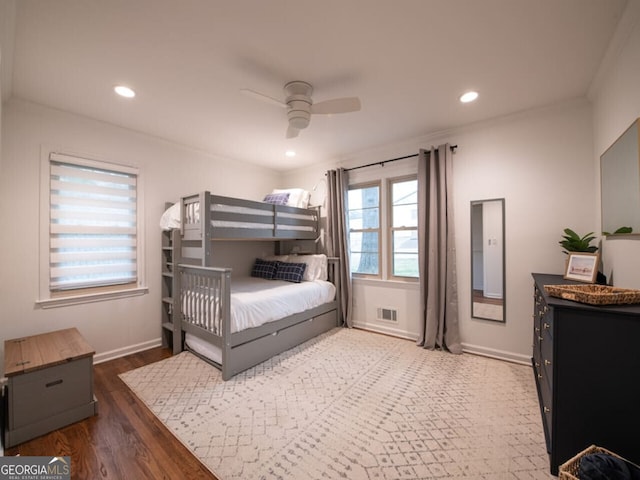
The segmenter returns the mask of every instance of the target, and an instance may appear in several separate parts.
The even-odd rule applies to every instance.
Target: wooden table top
[[[4,356],[5,375],[8,377],[14,375],[21,374],[78,359],[94,355],[95,351],[84,339],[75,327],[57,331],[5,341]]]

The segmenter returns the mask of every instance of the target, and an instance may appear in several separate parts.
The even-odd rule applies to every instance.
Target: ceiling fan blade
[[[311,107],[311,113],[316,114],[333,114],[353,112],[361,110],[361,104],[358,97],[347,97],[328,100],[322,102],[314,103]]]
[[[249,89],[241,89],[240,92],[246,95],[257,99],[262,101],[286,108],[287,104],[278,99],[269,96]]]

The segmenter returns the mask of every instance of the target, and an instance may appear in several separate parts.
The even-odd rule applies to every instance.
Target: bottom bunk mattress
[[[232,333],[259,326],[316,307],[334,300],[336,292],[335,286],[330,282],[322,280],[306,281],[299,283],[293,283],[281,280],[268,280],[252,277],[231,280],[231,329]]]
[[[296,314],[330,302],[335,299],[336,289],[332,283],[324,280],[304,281],[300,283],[294,283],[278,280],[268,280],[252,277],[233,279],[231,283],[230,308],[231,319],[230,330],[233,333],[252,328]],[[221,354],[220,349],[193,335],[185,334],[185,343],[189,348],[217,363],[221,363]],[[192,312],[190,323],[198,325],[198,317],[200,312]],[[189,297],[190,292],[183,292],[183,299]],[[220,335],[220,328],[216,328],[212,333]],[[218,302],[210,302],[210,305],[218,305]]]

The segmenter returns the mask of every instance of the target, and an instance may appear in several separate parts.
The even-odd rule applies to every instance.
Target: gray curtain
[[[351,272],[350,274],[348,227],[346,215],[347,210],[348,174],[344,169],[328,170],[327,175],[327,255],[340,258],[339,277],[339,296],[342,318],[344,326],[351,328],[353,307]]]
[[[421,313],[421,333],[417,343],[427,349],[446,349],[453,353],[462,353],[459,333],[455,244],[452,186],[452,153],[449,143],[427,151],[420,149],[418,168],[418,241]]]

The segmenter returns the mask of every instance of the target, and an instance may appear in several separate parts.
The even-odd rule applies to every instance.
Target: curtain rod
[[[384,164],[400,160],[402,160],[419,156],[419,154],[414,154],[382,161],[372,163],[355,167],[345,169],[345,171],[349,171],[358,169],[377,165],[384,166]],[[454,152],[458,145],[453,145],[449,147],[451,151]]]

